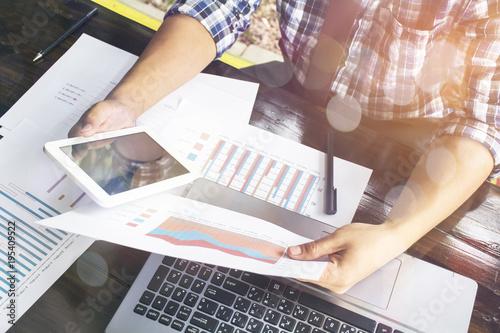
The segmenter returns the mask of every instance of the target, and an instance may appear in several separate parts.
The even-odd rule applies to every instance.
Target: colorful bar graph
[[[202,170],[203,177],[234,189],[299,213],[304,214],[312,194],[319,183],[319,176],[271,158],[246,147],[218,138],[212,138],[205,132],[193,146],[188,155],[195,155]]]
[[[31,274],[36,271],[38,265],[48,258],[54,250],[60,246],[69,234],[61,230],[51,229],[31,224],[34,221],[53,216],[60,215],[59,210],[48,204],[37,196],[12,183],[0,184],[0,267],[7,268],[11,271],[10,266],[6,261],[9,255],[15,247],[15,276],[18,277],[20,283]],[[9,272],[3,270],[0,274],[0,300],[6,299],[7,294],[2,286],[8,283],[7,279]],[[65,178],[61,178],[58,182],[49,188],[48,193],[52,192]],[[15,244],[9,236],[9,232],[15,231]]]

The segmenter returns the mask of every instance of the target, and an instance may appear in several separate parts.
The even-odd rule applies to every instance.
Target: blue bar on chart
[[[25,191],[17,185],[12,183],[0,184],[0,262],[4,268],[7,267],[5,260],[11,251],[15,250],[15,274],[18,279],[22,279],[35,271],[38,265],[46,259],[56,247],[58,247],[68,234],[61,230],[50,229],[31,223],[34,221],[60,214],[59,211],[32,193]],[[0,274],[0,300],[7,296],[7,291],[10,284],[7,280],[9,272],[4,269]],[[13,231],[15,226],[15,242],[11,241],[9,244],[9,231]]]

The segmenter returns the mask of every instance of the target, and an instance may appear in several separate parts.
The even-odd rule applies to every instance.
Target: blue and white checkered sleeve
[[[246,0],[248,1],[238,0],[179,0],[171,6],[166,15],[177,14],[186,14],[198,20],[207,30],[212,36],[216,44],[217,52],[216,58],[220,58],[224,52],[232,46],[239,35],[243,33],[248,27],[250,23],[250,16],[259,6],[261,0]]]

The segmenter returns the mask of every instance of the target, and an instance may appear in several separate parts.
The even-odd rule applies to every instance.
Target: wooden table
[[[76,40],[83,33],[87,33],[110,44],[135,54],[140,54],[152,36],[153,31],[88,1],[40,0],[0,1],[0,115],[6,112]],[[9,331],[16,332],[96,332],[103,331],[140,269],[148,254],[143,252],[103,242],[96,242],[31,308]],[[476,193],[451,216],[435,228],[408,250],[409,254],[469,277],[478,282],[479,286],[469,332],[500,332],[500,287],[499,283],[500,259],[500,189],[485,182]],[[356,131],[349,133],[336,132],[335,150],[338,157],[366,166],[374,170],[355,216],[354,220],[381,223],[394,202],[387,201],[386,194],[394,187],[404,182],[419,153],[361,125]],[[326,152],[326,133],[329,127],[324,110],[282,90],[261,85],[251,119],[251,124]],[[41,62],[31,62],[36,53],[59,35],[93,6],[99,7],[99,14],[54,49]],[[241,79],[258,80],[217,60],[207,68],[205,72]],[[80,275],[87,271],[103,275],[104,284],[93,286],[81,282]],[[97,265],[91,259],[92,252],[98,254],[107,263],[107,267]]]

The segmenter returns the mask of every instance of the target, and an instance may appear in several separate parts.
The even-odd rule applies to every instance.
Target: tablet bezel
[[[93,137],[77,137],[47,142],[44,146],[44,152],[63,169],[72,180],[94,201],[102,207],[112,207],[122,204],[166,190],[190,183],[200,176],[188,159],[182,157],[159,135],[149,128],[141,126],[95,134]],[[169,179],[163,180],[119,193],[110,195],[94,180],[74,161],[60,148],[77,144],[94,142],[99,140],[116,138],[137,133],[144,133],[151,137],[154,141],[164,149],[175,159],[185,167],[188,172],[186,173]]]

